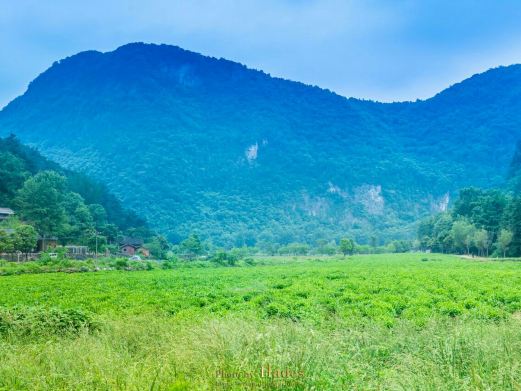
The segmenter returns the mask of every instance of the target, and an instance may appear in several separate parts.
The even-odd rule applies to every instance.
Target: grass
[[[10,314],[9,331],[2,334],[2,325],[7,322],[0,311],[0,389],[82,390],[205,389],[243,389],[252,384],[254,389],[315,389],[320,390],[365,389],[521,389],[521,322],[517,314],[521,307],[521,263],[463,260],[453,256],[410,254],[311,259],[305,258],[269,258],[257,260],[255,266],[192,268],[181,267],[171,270],[129,271],[104,271],[70,274],[28,274],[0,277],[0,307]],[[283,379],[261,378],[259,373],[269,365],[271,369],[290,370],[293,376]],[[67,329],[72,313],[75,324],[74,333]],[[46,311],[53,315],[54,322],[44,322]],[[76,327],[92,323],[97,327]]]

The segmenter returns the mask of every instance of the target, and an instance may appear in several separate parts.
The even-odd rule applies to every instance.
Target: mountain
[[[112,52],[83,52],[55,63],[31,83],[25,93],[14,100],[0,112],[0,134],[14,133],[23,141],[37,147],[46,156],[68,168],[82,171],[104,182],[122,201],[124,206],[136,211],[152,225],[175,241],[195,232],[219,245],[328,240],[351,234],[360,242],[413,236],[418,218],[446,208],[457,189],[471,185],[491,188],[504,185],[516,141],[521,138],[521,65],[493,69],[466,80],[425,101],[386,104],[341,97],[330,91],[278,78],[227,60],[208,57],[173,46],[136,43],[123,46]]]

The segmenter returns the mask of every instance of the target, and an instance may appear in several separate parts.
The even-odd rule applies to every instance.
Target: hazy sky
[[[84,50],[110,51],[123,44],[137,41],[172,44],[208,55],[230,59],[278,76],[328,88],[342,95],[387,101],[426,98],[455,82],[491,67],[521,62],[521,1],[481,0],[352,1],[346,0],[195,0],[187,1],[165,0],[93,0],[85,1],[63,0],[0,0],[0,107],[24,91],[28,83],[57,60]]]

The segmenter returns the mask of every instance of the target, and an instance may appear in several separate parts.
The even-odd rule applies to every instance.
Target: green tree
[[[490,246],[489,235],[489,234],[486,230],[482,229],[475,231],[473,241],[476,246],[478,249],[478,255],[484,255],[488,256],[488,250]]]
[[[309,245],[308,245],[304,243],[293,242],[279,248],[279,253],[282,255],[307,255],[309,250]]]
[[[483,193],[483,191],[479,189],[472,187],[467,188],[459,190],[459,196],[454,205],[453,209],[453,213],[455,217],[460,217],[471,218],[474,209]]]
[[[100,231],[102,235],[106,237],[108,242],[113,245],[117,240],[118,236],[120,232],[117,226],[113,224],[106,224],[105,226],[101,227]]]
[[[34,227],[30,225],[19,225],[15,230],[13,237],[14,249],[21,252],[25,254],[27,259],[27,254],[32,251],[36,248],[38,238],[38,234]]]
[[[201,242],[199,238],[196,234],[192,234],[180,244],[180,248],[182,255],[189,259],[193,259],[203,253],[203,247]]]
[[[511,200],[504,194],[496,190],[491,190],[483,194],[479,199],[473,212],[472,221],[475,225],[488,231],[490,239],[494,240],[497,236],[499,232],[502,220],[506,207]]]
[[[90,251],[99,253],[104,252],[107,247],[107,238],[94,229],[94,227],[84,232],[84,241],[89,248]]]
[[[24,162],[19,158],[9,152],[0,152],[0,205],[10,205],[17,191],[23,184],[29,174],[26,170]]]
[[[273,256],[273,255],[277,254],[280,247],[281,246],[277,243],[272,242],[267,240],[263,240],[258,243],[258,247],[261,252],[265,254]]]
[[[502,228],[509,230],[512,234],[512,238],[511,242],[508,247],[508,252],[513,256],[521,256],[521,197],[517,196],[517,197],[512,198],[507,208],[503,220]]]
[[[353,240],[349,238],[343,238],[340,240],[339,247],[340,250],[344,256],[352,254],[354,250],[355,246],[355,245]]]
[[[90,204],[92,205],[88,205],[89,210],[94,224],[97,229],[100,229],[104,227],[108,224],[107,215],[105,208],[102,205],[98,204]]]
[[[12,253],[14,250],[14,245],[13,236],[5,230],[0,228],[0,254],[5,253]]]
[[[318,247],[317,249],[317,253],[325,255],[333,255],[338,252],[338,247],[334,241],[328,242],[325,240],[318,240],[317,243]]]
[[[499,234],[497,244],[499,249],[502,253],[504,258],[505,256],[506,258],[506,253],[511,243],[513,238],[513,232],[506,229],[502,229]]]
[[[18,192],[16,203],[19,209],[22,219],[30,223],[43,235],[57,235],[61,233],[65,227],[66,221],[66,213],[63,204],[64,195],[66,186],[66,178],[53,171],[43,171],[26,180],[23,186]]]
[[[160,259],[165,259],[168,251],[170,248],[170,244],[167,239],[163,236],[162,235],[158,235],[153,238],[152,242],[147,244],[146,247],[150,250],[151,254]]]
[[[62,204],[64,208],[66,216],[66,225],[64,225],[63,233],[66,238],[65,241],[76,241],[84,236],[88,233],[86,232],[94,229],[94,222],[89,207],[86,206],[84,200],[78,193],[68,192],[65,197]]]
[[[458,220],[454,222],[452,227],[451,232],[452,239],[456,248],[465,250],[467,255],[470,253],[470,249],[474,237],[474,233],[476,229],[474,225],[465,220]]]
[[[370,246],[375,250],[378,245],[378,238],[376,236],[372,235],[370,238]]]
[[[511,162],[510,169],[508,174],[509,184],[511,189],[517,194],[521,194],[521,139],[517,143],[515,152]]]
[[[403,253],[411,251],[412,245],[410,242],[402,240],[395,240],[388,244],[388,251],[390,252]]]

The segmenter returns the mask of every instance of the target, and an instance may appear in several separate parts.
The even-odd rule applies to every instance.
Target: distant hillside
[[[0,138],[0,207],[10,207],[16,211],[16,216],[23,219],[27,211],[21,210],[17,201],[20,195],[19,191],[24,187],[29,179],[44,172],[54,172],[65,178],[66,186],[56,197],[63,198],[63,212],[66,216],[64,223],[69,225],[69,231],[82,220],[90,222],[83,228],[83,232],[88,228],[100,231],[109,230],[115,235],[119,232],[128,233],[136,233],[143,237],[151,236],[145,221],[134,213],[124,208],[116,197],[108,191],[106,187],[83,174],[66,169],[40,155],[37,151],[20,143],[14,136]],[[41,202],[44,207],[48,208],[57,200],[45,198],[51,194],[38,194],[43,198]],[[38,201],[30,198],[28,202],[33,209]],[[61,238],[70,239],[62,231],[60,234],[54,233]],[[84,207],[92,209],[93,214]],[[44,231],[39,234],[49,234]]]
[[[16,99],[0,112],[0,133],[16,133],[23,141],[35,145],[48,157],[69,168],[83,171],[101,180],[129,207],[137,211],[174,240],[194,231],[218,244],[252,244],[258,241],[289,242],[327,240],[350,234],[360,242],[414,236],[416,223],[419,218],[445,208],[457,189],[470,185],[486,187],[503,186],[516,141],[521,137],[521,65],[498,68],[473,77],[444,91],[431,99],[412,103],[385,104],[344,98],[326,90],[276,78],[233,62],[207,57],[172,46],[137,44],[126,45],[108,53],[84,52],[57,62],[32,82],[24,95]]]

